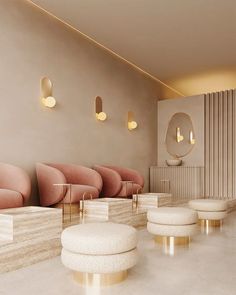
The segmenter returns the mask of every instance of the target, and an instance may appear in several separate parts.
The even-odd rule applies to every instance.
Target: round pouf
[[[227,214],[227,210],[228,206],[227,201],[210,199],[195,199],[197,200],[193,200],[189,201],[189,207],[197,211],[200,224],[207,227],[210,226],[219,226],[221,225],[223,220],[226,216]]]
[[[147,226],[147,230],[151,233],[155,235],[155,241],[171,247],[182,244],[188,245],[190,240],[190,236],[194,235],[196,232],[198,216],[196,211],[187,208],[173,207],[159,207],[161,208],[152,209],[148,211],[147,217],[148,221]]]
[[[128,269],[132,268],[137,262],[138,257],[136,248],[138,240],[137,231],[132,227],[127,225],[108,222],[102,223],[90,223],[77,225],[66,228],[62,233],[61,237],[62,247],[61,260],[64,265],[75,272],[75,279],[82,284],[87,285],[109,285],[120,282],[126,278]]]

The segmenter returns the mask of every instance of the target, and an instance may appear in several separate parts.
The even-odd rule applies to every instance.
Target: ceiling
[[[206,88],[199,86],[203,75],[205,77],[210,76],[214,81],[214,75],[225,77],[226,71],[230,76],[227,87],[236,88],[236,0],[230,0],[114,0],[33,0],[33,2],[68,23],[82,32],[144,70],[178,90],[187,94],[203,93]],[[192,92],[184,86],[191,87],[194,79],[196,88]]]

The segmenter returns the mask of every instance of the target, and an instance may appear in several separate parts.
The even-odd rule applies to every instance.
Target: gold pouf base
[[[198,223],[199,225],[207,227],[207,226],[216,227],[220,227],[222,224],[222,220],[213,220],[199,219]]]
[[[208,235],[214,232],[221,231],[222,229],[223,220],[211,220],[199,219],[198,224],[199,224],[201,229],[201,233],[204,234]]]
[[[162,236],[155,236],[155,242],[160,244],[169,246],[173,245],[177,246],[178,245],[188,245],[190,242],[190,237],[178,237]]]
[[[117,284],[123,281],[127,278],[128,272],[127,270],[119,272],[104,274],[97,274],[89,273],[75,272],[74,275],[74,279],[80,284],[86,286],[94,286],[98,287],[105,286],[109,286],[115,284]]]
[[[185,237],[180,237],[162,236],[155,236],[155,242],[161,245],[163,253],[170,256],[174,256],[176,253],[178,248],[189,248],[190,238],[189,236]]]

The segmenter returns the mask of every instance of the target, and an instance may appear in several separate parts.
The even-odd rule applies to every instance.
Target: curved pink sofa
[[[29,177],[27,173],[23,169],[16,166],[10,165],[11,164],[0,163],[0,209],[13,208],[18,207],[22,207],[26,203],[30,196],[31,190],[31,182]]]
[[[78,203],[83,198],[83,194],[86,192],[85,199],[91,198],[98,198],[100,192],[102,188],[102,178],[97,172],[92,169],[85,167],[77,165],[69,164],[57,164],[49,163],[45,164],[41,163],[36,163],[36,170],[38,183],[40,198],[40,204],[43,206],[50,206],[55,205],[59,203],[70,203],[69,192],[68,187],[62,186],[55,186],[52,184],[66,184],[68,183],[73,184],[71,194],[71,203],[74,204]]]
[[[102,165],[102,166],[97,165],[93,167],[101,176],[103,181],[102,196],[107,197],[126,197],[138,192],[141,192],[144,186],[144,179],[142,175],[137,171],[132,169],[114,166],[106,166]],[[126,181],[133,181],[133,184],[129,183],[127,185]]]

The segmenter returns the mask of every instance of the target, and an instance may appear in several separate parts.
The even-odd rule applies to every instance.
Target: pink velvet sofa
[[[40,204],[43,206],[50,206],[55,205],[61,203],[70,203],[70,192],[68,187],[64,186],[56,186],[53,184],[65,184],[69,183],[72,184],[71,197],[71,203],[75,204],[79,203],[85,193],[84,199],[98,198],[102,187],[102,178],[97,172],[92,169],[85,167],[77,165],[69,164],[55,164],[49,163],[45,164],[41,163],[36,163],[36,170],[38,183],[40,198]]]
[[[130,196],[135,193],[142,191],[144,184],[144,179],[142,175],[137,171],[132,169],[114,166],[106,166],[102,165],[102,166],[97,165],[92,168],[96,171],[101,175],[103,182],[103,186],[101,194],[104,197],[126,197]]]
[[[22,207],[26,203],[30,196],[31,190],[31,182],[29,177],[27,173],[22,169],[16,166],[10,165],[11,164],[0,163],[0,209],[13,208],[18,207]]]

